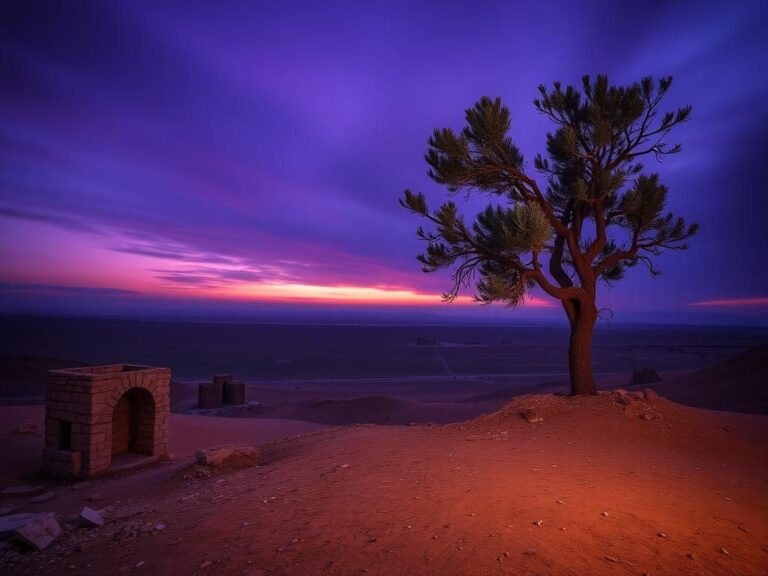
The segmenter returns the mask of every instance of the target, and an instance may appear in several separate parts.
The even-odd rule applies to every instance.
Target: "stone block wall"
[[[218,374],[213,377],[212,383],[208,384],[199,384],[198,389],[198,408],[204,409],[217,408],[222,407],[223,404],[241,405],[246,403],[246,399],[245,386],[244,382],[233,381],[231,374]]]
[[[108,471],[114,455],[127,450],[160,459],[167,451],[167,431],[170,406],[170,370],[166,368],[119,364],[49,371],[46,388],[45,447],[43,455],[43,470],[54,475],[90,478]]]

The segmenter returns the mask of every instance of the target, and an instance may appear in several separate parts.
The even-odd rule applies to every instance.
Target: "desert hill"
[[[762,414],[768,414],[768,343],[746,351],[731,359],[710,368],[698,371],[667,383],[663,383],[653,386],[660,394],[672,400],[691,406],[710,409]]]

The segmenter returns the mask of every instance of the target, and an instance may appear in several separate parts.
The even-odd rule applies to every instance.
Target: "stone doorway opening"
[[[120,456],[131,454],[152,456],[154,446],[155,416],[155,403],[150,392],[143,388],[131,388],[122,395],[114,407],[112,421],[112,443],[111,450],[112,464],[116,463]]]

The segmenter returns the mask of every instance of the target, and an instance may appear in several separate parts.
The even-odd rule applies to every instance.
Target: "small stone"
[[[141,568],[145,565],[145,561],[141,560],[143,561],[139,561],[134,567],[138,569]]]
[[[44,488],[42,486],[24,485],[20,485],[18,486],[13,486],[5,488],[0,494],[1,496],[15,497],[34,496],[43,492]]]
[[[662,532],[659,532],[657,535],[658,537],[663,538],[667,538],[667,537],[666,533]]]
[[[725,555],[727,555],[730,553],[723,547],[721,547],[719,551],[721,551],[719,552]]]
[[[648,413],[649,412],[645,412],[640,415],[640,419],[644,421],[651,421],[653,418],[652,414]]]
[[[644,395],[646,400],[653,400],[659,397],[655,390],[649,388],[645,388],[643,392]]]
[[[618,563],[619,561],[619,559],[615,557],[609,556],[604,556],[605,560],[610,561],[608,562]]]
[[[538,416],[534,408],[529,408],[521,411],[521,416],[525,419],[530,423],[543,422],[543,417]]]
[[[538,520],[533,522],[533,524],[537,526],[542,526],[544,522],[543,520]]]
[[[534,549],[529,549],[531,548],[523,550],[523,554],[527,556],[535,556],[536,554],[536,550]]]
[[[44,515],[40,514],[26,513],[19,513],[17,514],[5,515],[0,518],[0,539],[10,536],[13,531],[31,521]]]
[[[685,556],[689,559],[694,560],[696,559],[696,556],[692,553],[689,553]]]
[[[212,566],[213,564],[213,562],[209,560],[206,560],[200,564],[200,568],[202,569],[206,569]]]
[[[738,528],[740,530],[746,533],[750,533],[749,529],[743,526],[739,525]]]
[[[12,531],[15,536],[38,550],[42,550],[46,548],[57,538],[61,535],[62,531],[53,513],[38,515],[28,522]]]
[[[159,523],[154,526],[154,530],[157,531],[162,531],[166,529],[166,525],[162,523]]]
[[[374,543],[378,541],[378,538],[374,536],[368,539],[368,543]]]
[[[55,496],[55,493],[51,492],[46,492],[29,500],[30,503],[42,503],[46,502],[51,499]]]
[[[250,447],[234,447],[232,448],[213,448],[202,450],[196,452],[196,461],[198,465],[208,466],[215,468],[244,469],[259,464],[261,453],[258,448]]]
[[[472,517],[476,516],[476,513],[475,512],[471,512],[470,511],[469,516],[474,516]]]
[[[300,543],[298,538],[293,538],[290,543],[293,545]]]
[[[84,507],[81,511],[78,518],[79,523],[84,526],[99,527],[104,525],[104,520],[102,516],[96,511],[88,507]]]
[[[437,534],[433,534],[432,537],[433,541],[434,540],[438,539],[438,535]]]
[[[556,500],[556,503],[561,504],[563,504],[563,501],[561,500]]]
[[[610,516],[609,515],[607,511],[603,511],[601,514],[602,516],[606,517]]]

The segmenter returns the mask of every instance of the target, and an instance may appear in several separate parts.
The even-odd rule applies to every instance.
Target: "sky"
[[[612,289],[601,285],[597,302],[618,320],[768,322],[767,207],[762,172],[768,153],[768,77],[764,56],[768,51],[768,3],[761,1],[715,2],[480,2],[204,2],[7,0],[0,3],[0,312],[127,314],[273,314],[344,310],[409,316],[416,313],[467,319],[561,319],[562,308],[539,291],[520,310],[478,306],[467,297],[449,306],[439,301],[449,284],[448,274],[424,275],[415,257],[423,248],[414,233],[420,221],[397,204],[404,188],[423,191],[434,205],[447,196],[426,174],[426,140],[435,127],[463,127],[463,111],[484,95],[501,97],[512,113],[512,136],[528,161],[529,171],[551,125],[532,106],[538,84],[577,83],[583,74],[607,74],[614,83],[630,83],[646,75],[675,77],[666,108],[693,104],[693,118],[672,134],[684,152],[649,165],[670,188],[669,209],[702,226],[689,251],[666,253],[656,261],[663,274],[655,280],[640,266]],[[457,199],[469,218],[485,204],[484,198]]]

